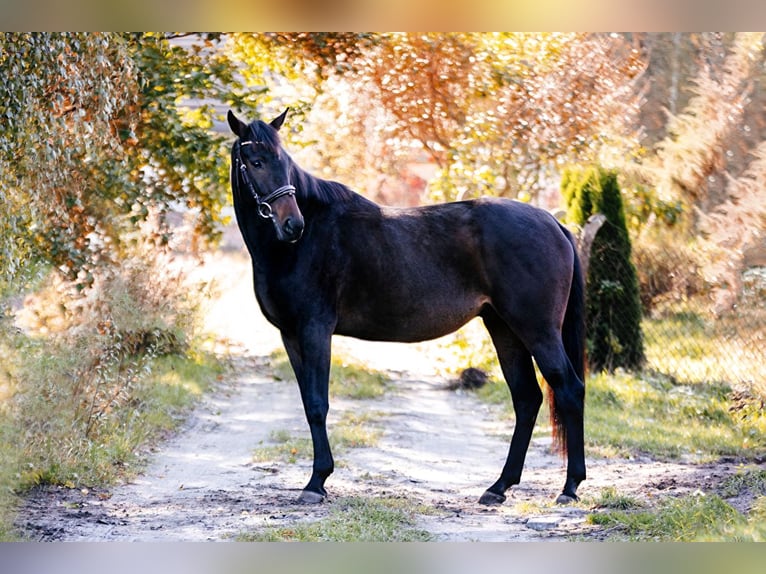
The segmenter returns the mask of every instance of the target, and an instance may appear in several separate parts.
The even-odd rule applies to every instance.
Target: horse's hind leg
[[[530,354],[502,320],[493,311],[489,310],[481,315],[494,343],[503,373],[510,390],[516,418],[515,426],[507,458],[500,477],[481,497],[479,503],[489,505],[502,504],[506,498],[505,493],[511,486],[519,483],[528,447],[543,397],[538,384]]]
[[[560,338],[552,335],[545,342],[532,346],[532,352],[543,376],[552,390],[555,412],[559,420],[558,435],[565,440],[564,444],[567,455],[567,477],[562,493],[556,500],[560,503],[567,503],[578,500],[576,493],[578,485],[587,477],[584,456],[584,408],[585,388],[584,383],[580,380],[567,356]]]

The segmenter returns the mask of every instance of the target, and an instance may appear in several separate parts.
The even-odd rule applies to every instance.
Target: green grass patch
[[[428,510],[401,498],[376,498],[346,497],[330,503],[332,509],[326,517],[310,523],[293,525],[288,527],[270,528],[261,532],[242,534],[236,540],[246,542],[276,542],[289,541],[312,542],[400,542],[429,541],[433,537],[426,531],[415,527],[416,514],[427,514]]]
[[[499,380],[494,378],[490,378],[487,383],[475,390],[474,393],[483,401],[490,404],[501,405],[506,406],[512,413],[512,408],[510,391],[504,380]]]
[[[749,459],[757,458],[766,454],[766,413],[762,409],[733,403],[730,388],[724,384],[684,384],[660,375],[647,373],[633,374],[620,371],[611,374],[603,373],[589,377],[586,384],[585,423],[586,448],[591,456],[620,457],[646,455],[665,460],[677,460],[683,457],[701,461],[713,460],[723,456],[734,456]],[[493,380],[474,392],[484,402],[502,406],[501,416],[513,419],[513,409],[507,385],[503,381]],[[545,403],[539,413],[534,436],[542,436],[549,432],[548,408]]]
[[[329,392],[331,396],[358,399],[372,399],[380,397],[386,392],[390,379],[386,374],[364,366],[350,362],[340,357],[333,357],[331,364]],[[272,353],[270,363],[273,374],[279,380],[295,381],[295,377],[286,354],[285,350],[279,350]]]
[[[662,500],[655,509],[635,511],[614,510],[590,515],[588,519],[590,523],[612,530],[610,540],[684,542],[695,541],[766,541],[766,524],[763,512],[766,506],[759,504],[749,516],[743,515],[716,495],[704,495]]]
[[[610,451],[617,455],[625,456],[641,453],[664,459],[677,459],[686,454],[698,460],[709,460],[725,455],[747,457],[763,455],[766,432],[766,418],[765,414],[743,418],[730,409],[727,387],[720,385],[690,385],[676,384],[666,378],[616,373],[591,376],[587,383],[585,427],[587,446],[598,452]]]
[[[585,420],[586,448],[590,456],[625,457],[642,454],[661,459],[713,460],[722,456],[733,456],[752,460],[766,455],[766,412],[763,408],[763,388],[766,375],[763,350],[756,348],[763,339],[763,310],[736,311],[715,319],[693,311],[689,305],[680,304],[666,309],[643,322],[647,362],[646,370],[640,373],[615,372],[590,375],[586,383]],[[497,371],[494,353],[483,332],[479,330],[456,340],[454,353],[463,366],[479,366],[492,374],[492,380],[474,393],[486,403],[502,406],[501,416],[512,420],[513,410],[507,386]],[[544,404],[539,414],[534,436],[545,434],[548,423],[548,408]]]
[[[348,412],[343,414],[339,420],[330,426],[329,433],[330,446],[335,454],[351,448],[361,448],[375,446],[383,432],[375,425],[376,413],[367,413],[359,414]],[[300,460],[312,459],[313,455],[313,446],[310,437],[296,437],[286,430],[278,430],[271,433],[269,439],[272,444],[261,446],[253,451],[253,460],[260,463],[276,461],[280,461],[292,464]]]
[[[745,468],[739,470],[737,473],[726,478],[722,482],[718,490],[719,494],[724,498],[728,498],[738,496],[744,492],[748,492],[762,496],[766,496],[766,470],[762,469]]]
[[[222,372],[223,366],[210,356],[191,358],[176,356],[164,356],[145,361],[136,375],[124,380],[105,378],[101,395],[96,388],[82,397],[66,387],[67,379],[64,373],[48,374],[46,386],[58,383],[63,387],[56,392],[43,392],[42,396],[27,395],[21,399],[21,417],[27,432],[21,440],[23,466],[19,476],[18,486],[21,490],[38,484],[83,485],[109,485],[122,477],[141,460],[141,449],[177,426],[194,403]]]
[[[643,507],[643,504],[637,499],[633,497],[621,494],[613,486],[602,489],[598,497],[592,502],[591,506],[605,509],[622,510],[629,510]]]
[[[586,450],[590,456],[623,457],[646,455],[663,460],[677,460],[683,458],[700,461],[708,461],[727,456],[755,459],[766,455],[766,413],[756,400],[746,404],[739,400],[735,402],[730,388],[724,383],[681,383],[669,377],[648,372],[635,374],[620,371],[590,376],[586,382],[585,423]],[[502,406],[500,416],[513,420],[513,409],[508,388],[504,381],[492,380],[473,393],[485,403]],[[543,404],[539,414],[534,437],[546,435],[550,426],[547,405]]]
[[[307,437],[294,437],[289,431],[283,430],[271,432],[269,439],[272,444],[264,445],[260,446],[253,451],[253,461],[259,463],[278,461],[285,462],[292,464],[299,460],[310,459],[313,455],[313,449],[311,439]]]
[[[677,381],[687,383],[707,383],[713,381],[723,381],[732,386],[743,384],[751,388],[753,392],[766,399],[766,354],[763,347],[766,306],[751,301],[743,303],[730,312],[718,317],[693,310],[705,308],[703,302],[670,305],[650,318],[645,318],[642,324],[648,369],[671,376]]]

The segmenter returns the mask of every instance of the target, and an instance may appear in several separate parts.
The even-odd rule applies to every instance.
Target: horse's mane
[[[351,199],[356,195],[353,191],[343,184],[333,181],[324,180],[314,176],[302,169],[292,161],[291,181],[296,188],[296,192],[298,196],[324,204],[347,201]]]
[[[271,126],[262,121],[256,121],[249,125],[248,134],[254,145],[263,146],[267,152],[285,154],[289,159],[291,166],[291,182],[296,188],[296,194],[300,197],[326,204],[341,201],[351,200],[356,194],[344,184],[319,178],[312,175],[298,166],[281,146],[280,138],[277,131]]]

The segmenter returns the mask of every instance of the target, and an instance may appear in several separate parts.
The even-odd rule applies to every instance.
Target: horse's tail
[[[574,260],[571,285],[562,328],[562,339],[566,354],[577,376],[584,384],[585,380],[586,359],[585,354],[585,280],[575,240],[570,232],[562,226],[564,232],[572,247],[574,255]],[[548,394],[554,445],[562,454],[566,455],[566,429],[563,423],[562,414],[557,406],[552,388],[548,385]]]

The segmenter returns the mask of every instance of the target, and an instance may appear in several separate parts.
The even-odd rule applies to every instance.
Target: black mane
[[[322,204],[326,204],[351,200],[357,194],[343,184],[318,178],[299,167],[287,153],[281,145],[281,141],[278,132],[270,125],[257,119],[248,126],[248,135],[252,144],[261,147],[268,153],[285,154],[289,159],[291,166],[291,182],[296,188],[296,193],[299,198],[317,201]]]
[[[292,161],[291,180],[292,184],[296,187],[296,193],[298,197],[316,201],[323,204],[328,204],[336,202],[343,202],[351,200],[357,194],[343,184],[333,181],[324,180],[314,176],[302,169]]]

